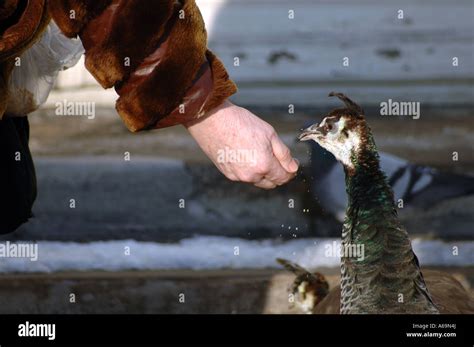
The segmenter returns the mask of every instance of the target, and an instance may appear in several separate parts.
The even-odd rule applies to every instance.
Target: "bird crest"
[[[328,96],[330,97],[334,97],[334,96],[341,100],[345,105],[347,109],[351,111],[351,114],[355,114],[354,115],[363,117],[364,113],[364,111],[361,106],[360,106],[345,95],[343,93],[331,92],[330,92]]]

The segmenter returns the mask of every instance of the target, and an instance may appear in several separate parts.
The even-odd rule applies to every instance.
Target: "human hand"
[[[294,178],[298,169],[298,162],[291,156],[291,152],[278,136],[273,127],[247,110],[226,101],[200,119],[184,124],[190,133],[205,153],[222,173],[230,180],[251,183],[260,188],[271,189],[283,184]]]

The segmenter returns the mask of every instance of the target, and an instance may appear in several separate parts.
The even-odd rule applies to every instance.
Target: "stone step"
[[[172,271],[107,272],[77,272],[46,274],[28,274],[0,275],[0,314],[80,314],[84,313],[95,314],[147,313],[152,314],[210,314],[243,313],[251,314],[266,313],[301,313],[298,309],[290,307],[287,289],[295,278],[292,274],[281,271],[260,269],[262,270]],[[472,287],[474,268],[440,268],[451,273],[467,288]],[[338,268],[332,269],[318,269],[327,279],[331,288],[339,284]],[[70,302],[71,294],[74,294],[75,303]],[[180,294],[184,294],[184,302],[180,302]]]

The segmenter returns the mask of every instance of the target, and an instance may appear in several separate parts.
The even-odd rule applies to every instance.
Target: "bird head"
[[[312,140],[330,152],[344,165],[351,167],[353,155],[357,154],[367,133],[367,126],[362,108],[343,94],[331,92],[328,96],[335,96],[345,103],[346,107],[333,110],[319,123],[314,124],[304,130],[298,137],[300,141],[305,141]]]
[[[295,274],[296,276],[291,286],[290,291],[294,297],[294,301],[301,310],[306,313],[312,313],[316,305],[326,297],[329,292],[329,285],[324,275],[317,272],[311,273],[299,265],[288,260],[280,258],[276,258],[278,263],[284,266],[285,269]]]
[[[295,298],[295,302],[303,312],[308,313],[312,313],[317,305],[326,297],[329,292],[329,285],[325,277],[321,273],[315,272],[311,274],[301,275],[296,277],[293,284],[293,293]]]

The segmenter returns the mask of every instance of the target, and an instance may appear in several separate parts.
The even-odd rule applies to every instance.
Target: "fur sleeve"
[[[216,106],[236,91],[235,85],[229,78],[223,65],[207,48],[207,35],[201,15],[194,0],[50,0],[50,14],[64,33],[70,37],[80,36],[86,51],[86,67],[104,88],[114,87],[119,95],[116,107],[126,126],[132,131],[169,126],[186,122],[201,116],[208,110]]]

